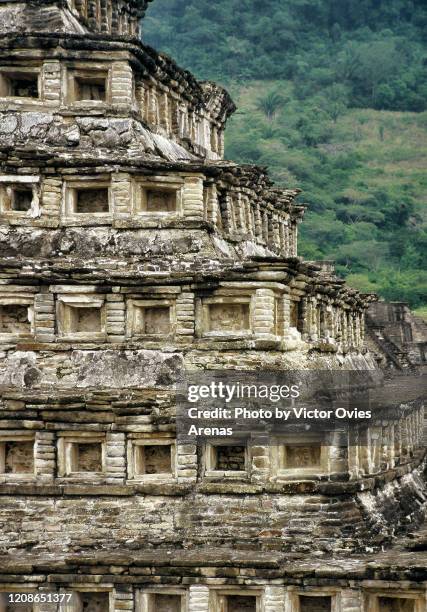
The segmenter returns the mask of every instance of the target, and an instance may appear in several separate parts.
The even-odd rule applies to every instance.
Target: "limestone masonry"
[[[148,0],[0,0],[0,593],[75,593],[70,604],[26,603],[20,608],[6,603],[0,610],[105,612],[425,612],[427,604],[427,531],[423,524],[426,501],[424,415],[420,369],[425,361],[425,328],[410,334],[394,313],[405,313],[404,305],[393,309],[347,286],[328,263],[303,261],[297,254],[298,228],[305,212],[296,190],[275,188],[265,169],[224,160],[224,129],[235,107],[227,92],[212,82],[198,82],[191,74],[141,42],[139,28]],[[342,442],[325,445],[320,434],[310,433],[277,438],[270,444],[220,438],[203,445],[177,443],[175,421],[175,385],[182,372],[326,370],[368,371],[367,386],[380,379],[379,365],[413,373],[393,379],[368,424]],[[368,336],[365,340],[365,312],[370,307]]]

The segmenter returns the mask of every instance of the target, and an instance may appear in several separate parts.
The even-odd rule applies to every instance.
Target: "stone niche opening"
[[[276,438],[271,446],[272,460],[272,466],[275,473],[279,476],[295,478],[320,475],[328,472],[328,456],[329,458],[328,446],[323,439],[321,435],[315,434],[301,434],[295,433],[292,437],[288,436]]]
[[[286,444],[283,448],[283,469],[316,468],[321,466],[321,445],[319,444],[308,445],[298,444],[293,445],[291,444]]]
[[[30,211],[32,207],[33,197],[33,189],[29,186],[22,185],[10,186],[6,187],[6,195],[4,208],[14,212],[19,212],[24,213]]]
[[[186,601],[186,597],[184,593],[180,593],[171,589],[166,588],[164,591],[158,593],[150,592],[139,592],[137,602],[136,610],[139,612],[183,612],[187,610]]]
[[[206,301],[204,305],[204,325],[206,333],[223,335],[236,334],[248,334],[251,330],[250,300],[237,300],[230,300]]]
[[[109,192],[108,187],[83,187],[74,189],[74,207],[73,212],[76,214],[100,214],[109,212]]]
[[[225,612],[257,612],[258,608],[257,603],[257,597],[248,595],[232,594],[234,595],[229,595],[223,596],[221,603],[223,607],[219,608]]]
[[[30,334],[31,332],[30,310],[28,305],[18,304],[4,304],[0,306],[0,334],[9,334],[15,336],[20,336]]]
[[[291,300],[290,305],[290,326],[296,329],[301,332],[303,331],[302,301],[297,301]]]
[[[171,331],[171,321],[170,306],[142,306],[135,308],[135,312],[134,333],[144,335],[168,335]]]
[[[15,70],[2,70],[0,67],[0,97],[6,97],[34,99],[39,98],[39,77],[38,72]]]
[[[135,458],[135,473],[138,475],[145,475],[172,474],[172,444],[144,444],[142,445],[137,445],[135,449],[136,453]]]
[[[70,436],[60,436],[58,443],[58,476],[87,475],[102,475],[104,471],[105,459],[105,440],[103,436],[89,437],[84,435]]]
[[[153,480],[167,480],[173,478],[176,472],[176,448],[175,441],[171,438],[162,438],[139,437],[128,441],[127,453],[128,465],[128,479]]]
[[[153,215],[172,215],[178,213],[180,190],[178,185],[162,185],[154,186],[140,185],[140,192],[136,202],[136,212],[140,214]]]
[[[65,295],[59,297],[58,306],[58,328],[61,339],[65,339],[83,341],[104,340],[106,319],[104,299],[85,295]]]
[[[88,442],[84,443],[78,443],[73,445],[74,459],[74,467],[73,471],[78,472],[102,472],[102,444],[95,442]]]
[[[175,594],[153,594],[150,598],[150,603],[147,612],[181,612],[182,608],[182,596]]]
[[[176,195],[175,191],[169,190],[164,190],[148,189],[146,192],[146,212],[151,213],[168,213],[176,211]]]
[[[33,193],[31,188],[21,187],[13,189],[13,196],[11,202],[11,210],[18,212],[27,212],[31,209],[33,197]]]
[[[207,476],[222,473],[229,475],[235,474],[241,476],[247,474],[248,458],[247,446],[244,442],[236,440],[225,443],[221,441],[214,441],[207,444],[205,453],[206,473]]]
[[[34,440],[30,440],[28,439],[5,440],[0,443],[0,472],[4,474],[34,474]]]
[[[246,447],[243,445],[221,445],[213,446],[214,456],[214,464],[213,469],[220,471],[245,471],[246,467]]]
[[[170,308],[166,306],[162,307],[147,307],[142,309],[143,313],[142,320],[143,318],[141,333],[149,335],[158,335],[169,334],[171,330]]]
[[[76,71],[71,74],[70,91],[72,102],[96,102],[105,103],[107,100],[108,86],[108,71],[85,71]]]
[[[332,612],[332,596],[310,596],[300,595],[299,598],[299,612]]]
[[[383,597],[378,597],[377,612],[416,612],[416,602],[414,599],[410,599],[401,597],[389,597],[385,596]]]
[[[168,300],[131,300],[128,304],[128,310],[127,331],[129,336],[148,336],[156,338],[163,338],[172,334],[174,330],[174,309],[173,302]]]
[[[0,204],[1,212],[6,213],[11,213],[18,216],[26,214],[32,210],[34,199],[34,194],[33,187],[29,184],[0,184]]]
[[[108,612],[110,609],[110,596],[109,592],[80,592],[76,594],[76,601],[75,612]]]
[[[101,312],[100,308],[92,307],[76,307],[70,306],[70,333],[81,333],[94,332],[96,333],[101,331]]]

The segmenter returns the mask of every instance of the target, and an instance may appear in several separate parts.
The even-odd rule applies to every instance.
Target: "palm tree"
[[[281,93],[277,91],[271,91],[262,97],[259,97],[256,103],[256,108],[260,111],[266,116],[269,121],[272,121],[275,117],[279,109],[284,105],[285,101]]]

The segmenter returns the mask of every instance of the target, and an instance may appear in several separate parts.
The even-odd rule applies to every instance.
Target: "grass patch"
[[[424,319],[427,323],[427,306],[423,306],[418,308],[413,311],[415,315],[420,317]]]

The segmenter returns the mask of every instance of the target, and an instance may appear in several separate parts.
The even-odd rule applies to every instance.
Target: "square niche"
[[[239,336],[252,334],[251,298],[247,298],[209,298],[204,300],[202,309],[203,311],[202,334],[212,336]]]
[[[100,181],[71,181],[66,183],[65,202],[65,208],[64,212],[66,217],[85,222],[92,220],[99,222],[109,222],[111,210],[111,197],[109,183],[108,181],[101,182]]]
[[[182,183],[171,183],[166,181],[161,183],[149,183],[139,182],[137,186],[134,206],[136,214],[143,215],[149,217],[171,217],[173,218],[182,214]]]
[[[256,603],[257,605],[256,597],[251,596],[239,595],[230,595],[226,597],[226,608],[227,612],[256,612],[257,608]]]
[[[72,476],[102,476],[105,472],[105,436],[89,436],[81,434],[82,435],[60,436],[58,442],[58,459],[59,463],[58,470],[59,476],[67,477]]]
[[[40,73],[39,69],[25,69],[17,67],[13,68],[4,68],[0,67],[0,98],[20,98],[28,100],[40,99]]]
[[[33,321],[34,317],[33,302],[32,298],[18,298],[0,298],[0,340],[5,342],[31,338],[33,331]]]
[[[183,612],[187,610],[187,598],[185,593],[173,590],[173,589],[166,588],[156,592],[140,592],[137,596],[137,612]]]
[[[171,439],[154,439],[146,438],[144,439],[136,439],[129,441],[128,452],[129,478],[134,479],[160,480],[174,478],[176,471],[176,448],[175,441]]]
[[[316,468],[320,468],[321,464],[321,444],[316,444],[306,445],[302,444],[287,444],[283,445],[282,450],[283,454],[282,459],[282,469]]]
[[[31,186],[21,185],[10,185],[4,187],[5,194],[2,197],[2,210],[9,212],[26,213],[31,210],[33,198],[33,190]]]
[[[416,602],[412,599],[403,598],[387,597],[378,597],[378,604],[379,612],[415,612],[415,606]]]
[[[19,182],[5,181],[0,176],[0,212],[9,217],[23,218],[30,216],[36,208],[38,201],[35,184],[37,181],[30,178]]]
[[[425,593],[393,592],[383,592],[376,594],[369,594],[367,597],[367,608],[371,612],[425,612]]]
[[[89,104],[102,105],[108,103],[110,97],[109,92],[109,70],[76,69],[68,71],[68,94],[69,102],[75,104]]]
[[[107,186],[102,187],[96,186],[98,187],[86,187],[76,188],[75,191],[74,214],[100,214],[109,212],[109,191]]]
[[[332,596],[323,595],[317,596],[300,595],[298,599],[299,599],[299,612],[333,612],[332,604],[333,600]]]
[[[58,299],[57,312],[59,337],[64,340],[73,340],[81,342],[101,341],[106,339],[106,317],[104,299],[97,296],[93,296],[85,294],[79,295],[71,295],[60,295]]]
[[[248,470],[248,450],[246,442],[238,440],[226,442],[222,441],[213,441],[207,444],[205,452],[205,476],[225,476],[246,477]]]
[[[237,592],[225,593],[218,593],[216,596],[217,602],[217,609],[223,612],[261,612],[261,596],[258,594],[253,594],[243,591],[235,591]]]
[[[129,300],[127,311],[127,333],[128,337],[151,337],[155,339],[171,337],[175,330],[175,313],[174,302],[171,300]]]
[[[109,612],[112,608],[111,593],[107,591],[80,591],[78,592],[74,592],[73,596],[74,602],[73,612]]]
[[[316,434],[296,434],[292,437],[288,436],[275,439],[271,448],[272,454],[272,465],[277,476],[289,477],[299,477],[303,478],[312,475],[320,475],[328,472],[328,464],[329,450],[322,437]]]
[[[25,476],[34,475],[35,471],[34,456],[34,438],[29,436],[15,436],[8,438],[5,436],[0,436],[0,473],[8,475]]]

